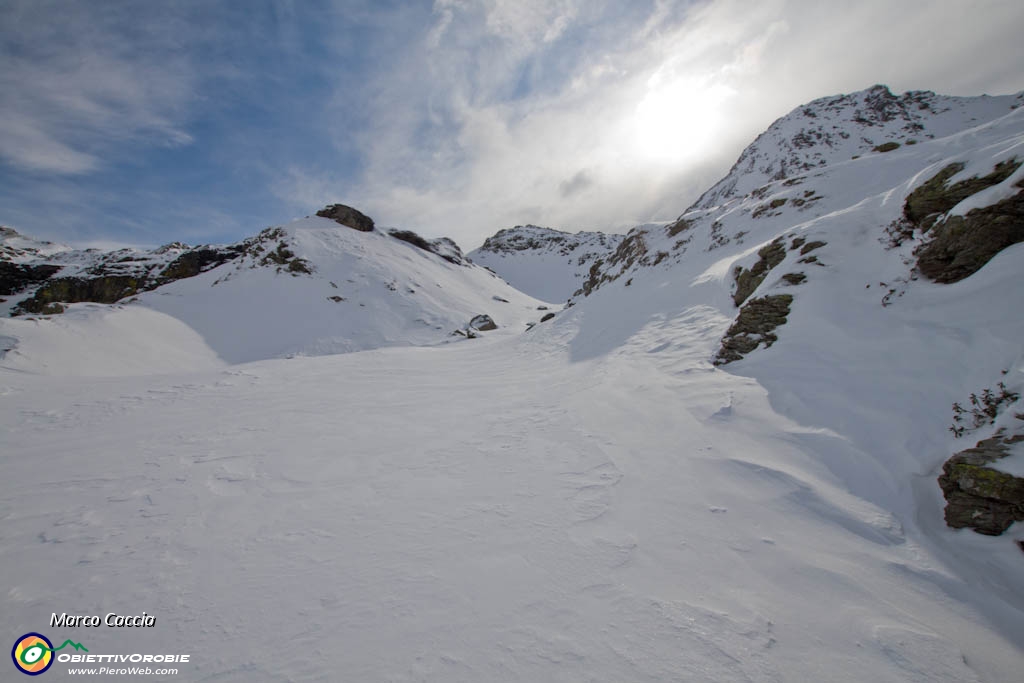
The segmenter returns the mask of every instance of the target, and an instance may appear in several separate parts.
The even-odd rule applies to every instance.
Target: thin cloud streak
[[[180,123],[192,93],[191,70],[182,58],[161,48],[162,40],[145,30],[142,37],[154,39],[152,43],[124,39],[127,32],[141,31],[139,26],[127,26],[119,16],[83,5],[66,6],[45,2],[14,2],[5,4],[0,20],[7,26],[0,52],[4,65],[0,80],[0,159],[28,171],[74,174],[96,170],[122,142],[143,140],[158,146],[188,145],[193,140]]]

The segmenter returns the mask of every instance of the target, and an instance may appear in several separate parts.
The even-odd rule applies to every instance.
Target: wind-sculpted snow
[[[1004,631],[981,615],[967,588],[919,533],[884,508],[855,495],[821,463],[823,452],[873,476],[857,447],[838,434],[788,420],[775,412],[763,387],[745,377],[713,370],[706,360],[726,321],[715,309],[690,307],[683,312],[669,308],[613,353],[574,363],[565,341],[593,336],[575,320],[512,338],[486,338],[438,348],[401,348],[313,358],[282,359],[179,375],[94,379],[4,373],[0,422],[4,451],[19,456],[0,461],[0,506],[8,511],[0,548],[5,580],[0,606],[12,628],[44,630],[54,643],[73,637],[94,652],[189,652],[178,677],[191,680],[659,681],[678,680],[735,681],[866,680],[1011,681],[1020,663],[1020,620],[1008,603],[987,605],[984,615],[1004,619]],[[156,615],[152,629],[44,629],[49,618],[73,607],[90,614],[118,610]]]

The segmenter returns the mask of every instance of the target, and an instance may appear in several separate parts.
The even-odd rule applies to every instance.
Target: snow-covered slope
[[[450,339],[453,331],[465,327],[475,315],[488,314],[500,328],[495,333],[519,333],[539,318],[538,301],[521,293],[482,267],[456,264],[382,232],[362,232],[341,228],[324,218],[314,217],[291,223],[275,241],[306,263],[310,273],[292,273],[259,265],[262,255],[247,256],[189,279],[181,280],[140,296],[140,304],[181,319],[194,329],[225,359],[234,362],[289,355],[320,355],[396,345],[431,345]]]
[[[810,431],[798,441],[829,480],[898,521],[901,535],[931,547],[963,582],[955,590],[983,605],[1005,600],[1004,618],[1024,624],[1024,573],[1018,540],[1024,540],[1019,523],[1003,536],[991,539],[944,527],[944,501],[936,481],[946,458],[1003,428],[1014,434],[1024,431],[1022,402],[1003,407],[997,420],[957,441],[950,432],[952,404],[1004,382],[1010,392],[1024,393],[1024,243],[1020,205],[1024,193],[1024,108],[1013,108],[1016,97],[957,99],[959,131],[943,111],[935,117],[945,128],[922,123],[936,138],[919,135],[917,144],[851,158],[822,139],[802,150],[806,156],[820,153],[825,162],[772,181],[765,170],[738,165],[721,195],[709,194],[665,230],[633,230],[613,257],[585,284],[586,292],[557,324],[574,330],[570,349],[577,360],[645,348],[667,370],[682,356],[702,355],[708,373],[713,362],[764,387],[775,410]],[[846,110],[832,113],[837,119],[851,117],[870,91],[846,98]],[[987,207],[992,213],[968,228],[953,217]],[[729,423],[743,410],[727,399],[720,419]],[[766,145],[766,133],[740,159],[757,158]],[[695,350],[692,331],[683,337],[679,329],[692,326],[705,330]],[[997,103],[1006,111],[999,117],[990,116]]]
[[[958,441],[950,432],[951,404],[1000,381],[1024,394],[1024,244],[1008,245],[981,262],[979,247],[1013,235],[1002,218],[964,250],[958,236],[975,234],[977,216],[1021,195],[1024,109],[887,152],[840,158],[687,213],[675,224],[635,229],[587,276],[574,306],[523,334],[492,334],[464,343],[261,361],[224,368],[206,365],[181,374],[95,378],[20,372],[0,361],[0,455],[0,534],[1,606],[12,639],[30,630],[82,642],[95,654],[189,652],[177,678],[220,681],[337,680],[446,681],[1017,681],[1024,650],[1024,578],[1020,523],[998,538],[945,528],[936,476],[948,455],[999,428],[1020,429],[1020,402]],[[281,327],[304,324],[303,339],[320,337],[320,307],[375,302],[380,313],[365,323],[410,339],[401,311],[423,290],[462,290],[499,282],[379,233],[357,233],[312,218],[266,237],[261,250],[141,295],[132,327],[154,326],[199,359],[206,344],[248,350],[265,333],[279,347]],[[48,629],[50,614],[71,610],[83,614],[155,614],[153,629]],[[496,302],[485,288],[443,305],[490,313],[501,324],[504,306],[528,315],[531,299]],[[12,336],[0,326],[0,350]]]
[[[540,302],[516,290],[486,269],[466,262],[454,244],[444,240],[429,242],[407,232],[351,229],[323,217],[309,217],[280,228],[272,228],[236,245],[192,249],[175,244],[155,251],[81,252],[65,250],[39,257],[26,248],[22,264],[63,264],[63,269],[11,298],[7,305],[54,301],[60,309],[69,288],[56,286],[63,280],[101,284],[73,289],[107,290],[115,286],[129,288],[116,291],[121,306],[146,308],[175,318],[192,330],[225,362],[241,362],[274,357],[336,353],[396,345],[429,345],[451,340],[453,331],[465,328],[476,315],[488,315],[499,328],[490,334],[518,333],[540,318]],[[67,330],[86,325],[77,335],[83,345],[101,337],[87,331],[91,314],[113,320],[118,316],[94,305],[71,304],[78,314],[51,326]],[[33,335],[40,322],[15,318],[0,320],[0,334],[17,339]],[[6,355],[4,362],[16,368],[38,354],[26,340]]]
[[[7,457],[0,459],[0,561],[5,583],[0,599],[9,641],[32,630],[59,644],[69,637],[97,654],[188,653],[191,662],[175,665],[181,680],[245,681],[689,681],[1014,681],[1021,661],[1021,620],[990,621],[1011,609],[969,599],[975,579],[958,576],[891,513],[852,494],[820,464],[821,451],[840,461],[862,455],[833,432],[780,417],[757,382],[711,368],[705,357],[721,326],[711,310],[666,311],[612,352],[580,359],[573,334],[598,343],[579,318],[512,338],[489,338],[435,348],[393,348],[343,355],[261,361],[214,372],[100,379],[3,373],[0,385],[0,442]],[[154,628],[50,628],[50,614],[79,613],[155,614]],[[64,675],[70,664],[55,663],[51,675]],[[1008,548],[1006,560],[1020,562],[1020,551]]]
[[[62,315],[0,320],[0,367],[4,370],[62,376],[104,377],[192,372],[221,368],[227,365],[194,329],[171,316],[139,306],[111,306],[99,304],[76,304]]]
[[[515,287],[539,299],[551,302],[563,302],[573,295],[594,264],[615,251],[624,236],[597,232],[579,232],[574,234],[532,225],[500,230],[487,239],[481,247],[469,253],[469,257],[473,262],[490,268]]]

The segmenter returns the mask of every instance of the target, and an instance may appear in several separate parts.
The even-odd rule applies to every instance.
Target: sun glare
[[[721,124],[721,104],[736,92],[732,88],[718,84],[711,85],[696,79],[676,79],[667,83],[654,76],[648,83],[647,93],[636,106],[632,122],[635,148],[638,155],[647,160],[677,163],[700,155],[714,143],[714,134]]]

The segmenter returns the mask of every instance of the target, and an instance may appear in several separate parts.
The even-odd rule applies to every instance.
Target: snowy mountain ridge
[[[12,259],[1,263],[7,295],[18,289],[4,304],[15,313],[53,315],[77,309],[94,313],[37,320],[0,319],[0,333],[13,337],[39,335],[38,327],[63,329],[69,334],[88,318],[105,318],[110,313],[96,314],[96,302],[141,307],[176,318],[198,334],[217,356],[231,363],[271,357],[345,352],[390,345],[426,345],[446,342],[454,331],[463,329],[478,315],[489,315],[503,334],[520,331],[540,318],[539,302],[517,291],[485,268],[467,262],[456,245],[448,239],[426,240],[409,231],[360,230],[340,225],[327,218],[315,216],[265,231],[233,245],[196,247],[174,244],[154,250],[74,250],[38,243],[11,233],[6,234]],[[34,354],[27,340],[7,356],[10,363]]]
[[[938,95],[929,91],[911,91],[897,97],[885,85],[876,85],[863,91],[821,98],[799,107],[776,121],[744,150],[728,174],[701,196],[692,208],[706,209],[743,196],[771,182],[792,178],[819,168],[893,146],[912,145],[922,141],[943,137],[998,118],[1024,103],[1024,93],[1002,96],[958,97]]]
[[[518,289],[543,300],[563,303],[576,291],[594,263],[613,253],[623,239],[624,235],[582,231],[573,233],[532,225],[525,225],[501,230],[486,239],[483,245],[468,255],[472,261],[492,269]]]
[[[762,244],[780,235],[780,228],[795,234],[804,226],[816,226],[831,216],[842,214],[896,178],[903,185],[886,196],[902,201],[912,190],[949,165],[971,160],[970,149],[993,147],[965,168],[958,168],[952,182],[992,172],[994,165],[1016,159],[1014,128],[1024,93],[1001,97],[949,98],[915,91],[897,99],[882,85],[851,95],[817,100],[780,119],[743,152],[731,172],[675,221],[662,230],[640,227],[629,232],[615,253],[585,280],[581,294],[586,296],[608,283],[650,266],[672,267],[697,250],[708,254],[731,244],[730,253],[739,245]],[[912,130],[919,141],[850,155],[879,140],[909,135]],[[843,120],[853,131],[873,130],[874,138],[822,133],[821,118],[840,131]],[[892,202],[893,212],[884,221],[887,241],[894,241],[895,223],[904,220],[902,203]],[[1016,179],[998,178],[1004,188],[1011,188]],[[878,169],[896,168],[879,177],[870,177]],[[913,247],[920,246],[924,231],[919,228]],[[805,124],[813,120],[818,132],[812,135]],[[815,141],[802,146],[792,141],[804,139]],[[910,267],[895,278],[908,279]],[[995,134],[994,142],[984,141]]]

